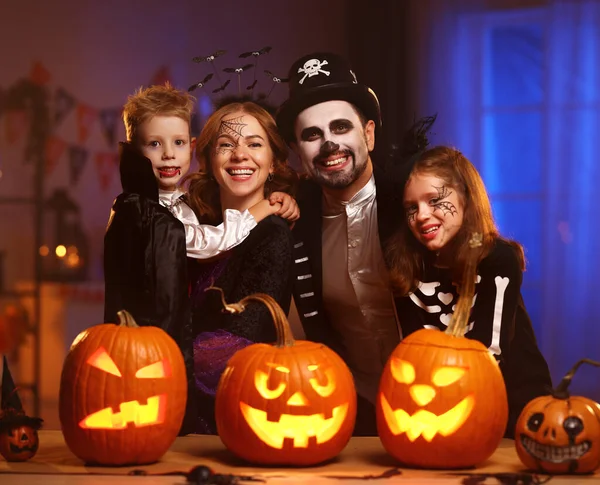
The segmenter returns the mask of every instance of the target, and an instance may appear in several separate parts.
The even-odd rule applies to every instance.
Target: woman
[[[196,382],[200,396],[198,433],[216,433],[214,418],[214,398],[219,378],[230,356],[241,348],[256,342],[271,342],[275,340],[275,330],[270,314],[264,305],[254,304],[238,315],[224,314],[220,292],[203,290],[212,285],[221,288],[228,303],[236,302],[250,294],[259,292],[272,295],[287,314],[290,305],[292,284],[292,236],[287,222],[276,216],[269,216],[257,224],[245,241],[217,260],[210,262],[194,262],[192,270],[192,286],[193,322],[196,335],[194,350]],[[190,176],[189,196],[190,204],[198,215],[201,223],[220,224],[224,210],[233,209],[244,211],[275,191],[292,192],[298,177],[287,163],[287,146],[278,133],[274,120],[263,108],[251,102],[229,104],[217,110],[208,120],[197,140],[196,151],[200,167],[199,172]]]
[[[481,341],[498,360],[506,383],[509,405],[509,419],[505,436],[512,437],[517,418],[527,402],[540,395],[547,394],[552,385],[547,364],[537,346],[535,335],[520,291],[524,266],[523,250],[520,243],[501,238],[493,219],[490,202],[482,180],[474,166],[457,150],[442,146],[427,150],[416,157],[404,186],[403,200],[406,223],[397,232],[387,249],[393,284],[399,297],[396,304],[404,336],[424,327],[445,330],[458,298],[456,282],[460,282],[468,253],[473,251],[468,242],[473,233],[480,233],[484,239],[478,255],[476,292],[466,337]]]

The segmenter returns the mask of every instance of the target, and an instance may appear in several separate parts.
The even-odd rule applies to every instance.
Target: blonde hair
[[[156,85],[145,88],[141,87],[133,94],[129,96],[123,108],[123,120],[125,127],[127,140],[130,142],[135,142],[137,137],[139,128],[143,123],[156,116],[170,116],[177,117],[185,121],[190,125],[191,121],[192,113],[196,99],[187,92],[174,88],[168,81],[163,85]]]

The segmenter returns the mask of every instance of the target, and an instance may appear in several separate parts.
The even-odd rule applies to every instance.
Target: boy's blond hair
[[[129,96],[123,108],[123,120],[125,127],[127,140],[130,142],[135,142],[139,126],[155,116],[174,116],[182,119],[190,125],[193,110],[196,99],[187,92],[174,88],[168,81],[163,85],[156,85],[145,88],[141,87],[133,94]]]

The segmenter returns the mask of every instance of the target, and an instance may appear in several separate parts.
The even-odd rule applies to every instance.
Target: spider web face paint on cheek
[[[454,215],[459,214],[455,206],[452,202],[441,200],[448,198],[453,192],[445,186],[439,187],[434,186],[434,187],[438,193],[438,202],[433,205],[434,210],[440,209],[444,216],[448,214]]]

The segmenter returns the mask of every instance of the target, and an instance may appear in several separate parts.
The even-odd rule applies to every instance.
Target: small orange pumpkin
[[[416,467],[453,469],[475,466],[491,456],[504,436],[508,418],[508,404],[505,384],[498,363],[481,342],[464,337],[473,300],[475,281],[476,258],[472,257],[466,267],[457,307],[446,332],[422,328],[404,338],[392,353],[383,371],[376,403],[376,411],[378,434],[387,452],[405,465]],[[473,248],[480,246],[480,241],[476,236],[472,241]]]
[[[600,363],[589,359],[581,359],[567,374],[550,395],[537,397],[527,404],[521,413],[516,425],[515,444],[519,458],[528,469],[555,474],[578,474],[594,472],[600,465],[600,405],[592,400],[581,396],[569,396],[568,387],[575,373],[581,364],[586,363],[600,367]]]
[[[38,422],[32,423],[27,422],[30,418],[24,415],[19,417],[24,421],[19,424],[5,429],[0,429],[0,453],[8,462],[15,462],[26,461],[32,458],[37,452],[39,445],[39,439],[37,429],[39,426]]]
[[[234,304],[223,303],[226,309],[233,312],[242,312],[246,304],[252,301],[262,302],[269,308],[277,330],[277,342],[273,345],[260,343],[249,345],[232,356],[219,382],[216,395],[215,414],[218,433],[225,446],[236,455],[250,462],[271,465],[312,465],[331,459],[341,452],[352,436],[356,415],[356,394],[351,373],[341,358],[325,345],[304,341],[295,341],[285,314],[273,298],[265,294],[253,294]]]
[[[64,362],[61,378],[59,401],[59,417],[66,444],[73,453],[86,463],[106,465],[139,465],[155,462],[166,452],[177,436],[184,416],[187,398],[187,379],[183,356],[176,342],[160,328],[151,326],[139,327],[128,312],[118,312],[120,324],[102,324],[89,328],[76,337]]]

